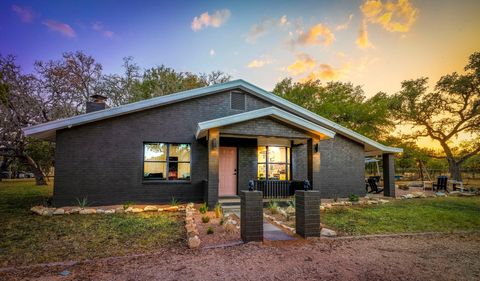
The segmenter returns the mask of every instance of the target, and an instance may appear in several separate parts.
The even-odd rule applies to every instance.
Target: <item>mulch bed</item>
[[[216,212],[210,211],[202,215],[199,211],[200,205],[195,205],[196,210],[193,217],[199,233],[199,237],[201,241],[201,247],[206,247],[226,245],[241,241],[240,233],[240,229],[236,227],[240,225],[240,219],[234,215],[231,215],[223,218],[223,222],[221,225],[221,218],[216,218],[215,213]],[[226,230],[226,225],[228,218],[236,221],[236,222],[235,227],[231,227]],[[205,216],[210,218],[210,221],[207,223],[203,223],[201,218]],[[210,226],[213,230],[213,234],[207,234],[207,231]]]

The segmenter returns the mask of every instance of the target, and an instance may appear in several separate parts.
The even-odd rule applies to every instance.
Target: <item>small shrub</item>
[[[207,212],[208,208],[206,203],[203,203],[199,209],[200,213],[205,214]]]
[[[352,202],[358,202],[359,200],[359,196],[354,194],[351,194],[349,197],[349,201]]]
[[[219,225],[223,225],[224,223],[225,222],[223,217],[222,217],[219,223]]]
[[[84,208],[88,206],[89,205],[88,198],[86,197],[82,198],[83,199],[76,198],[77,203],[80,208]]]
[[[335,193],[333,199],[334,202],[338,202],[338,194]]]
[[[202,222],[204,223],[208,223],[210,220],[211,219],[207,216],[203,216],[202,218]]]
[[[279,209],[278,202],[274,200],[271,200],[268,205],[268,209],[270,210],[271,214],[277,214],[278,212],[278,207]]]
[[[214,229],[211,227],[210,226],[207,230],[207,234],[209,235],[214,233]]]
[[[135,202],[129,201],[125,202],[123,205],[123,209],[125,210],[132,206],[134,203]]]
[[[296,206],[295,199],[291,199],[293,200],[289,200],[287,203],[289,207],[295,208]]]
[[[214,209],[216,218],[221,218],[223,215],[223,213],[221,205],[218,203],[216,204]]]
[[[171,198],[170,205],[173,206],[178,206],[179,202],[173,195]]]

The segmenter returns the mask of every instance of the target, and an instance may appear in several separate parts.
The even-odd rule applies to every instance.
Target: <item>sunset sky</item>
[[[0,54],[15,54],[26,71],[31,71],[33,61],[59,58],[62,52],[80,50],[95,57],[104,67],[104,73],[117,73],[121,71],[122,57],[133,56],[138,64],[145,68],[163,64],[182,71],[203,72],[221,70],[258,85],[271,91],[278,80],[289,76],[299,81],[316,77],[324,81],[336,80],[350,81],[357,85],[362,85],[368,97],[379,91],[398,92],[402,80],[426,76],[435,81],[442,75],[454,71],[461,71],[471,53],[480,49],[480,1],[335,1],[190,1],[28,1],[2,1],[0,3]]]

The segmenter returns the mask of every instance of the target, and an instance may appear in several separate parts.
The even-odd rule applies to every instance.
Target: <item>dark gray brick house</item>
[[[58,205],[72,204],[79,198],[87,197],[92,204],[121,204],[128,201],[148,203],[170,202],[172,196],[181,201],[206,201],[211,205],[217,202],[219,198],[237,196],[240,190],[248,189],[248,181],[253,179],[256,188],[263,191],[265,197],[288,197],[308,179],[313,189],[320,191],[322,197],[345,197],[351,194],[365,195],[364,172],[364,156],[383,155],[384,169],[385,195],[394,195],[393,155],[403,150],[383,145],[242,80],[236,80],[226,83],[187,91],[112,108],[90,105],[91,112],[73,117],[24,128],[25,135],[56,142],[54,194],[54,202]]]

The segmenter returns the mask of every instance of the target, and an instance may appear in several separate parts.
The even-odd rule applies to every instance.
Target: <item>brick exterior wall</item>
[[[319,142],[320,159],[320,171],[319,176],[320,186],[319,190],[322,198],[331,198],[335,196],[342,197],[347,197],[352,194],[363,196],[365,195],[365,176],[364,149],[362,145],[352,141],[338,134],[332,139]]]
[[[93,205],[120,204],[130,201],[141,203],[154,203],[169,202],[172,196],[184,202],[204,200],[206,194],[205,181],[209,178],[208,146],[206,140],[196,140],[194,136],[198,122],[204,121],[240,113],[245,111],[230,109],[230,94],[226,92],[206,96],[125,115],[58,131],[56,137],[55,177],[54,202],[57,206],[75,204],[77,198],[88,197],[88,201]],[[344,138],[321,142],[322,167],[321,171],[322,185],[322,196],[328,196],[345,189],[344,194],[357,193],[363,190],[364,155],[362,146]],[[191,143],[191,183],[148,182],[143,180],[143,142]],[[248,186],[248,180],[256,177],[256,147],[245,146],[239,145],[238,183],[239,189]],[[289,134],[306,137],[304,133],[274,119],[265,118],[261,120],[240,125],[248,127],[255,123],[254,129],[259,133],[263,131],[262,135],[275,134]],[[246,100],[246,112],[273,105],[247,93]],[[304,179],[308,166],[298,157],[298,163],[294,177]],[[298,155],[305,155],[307,145],[299,146]],[[230,131],[241,127],[230,126]],[[325,159],[325,154],[333,155]]]
[[[300,180],[302,181],[308,179],[308,161],[307,144],[299,144],[301,145],[296,145],[291,147],[292,157],[291,161],[292,169],[292,175],[291,179],[294,180]]]

